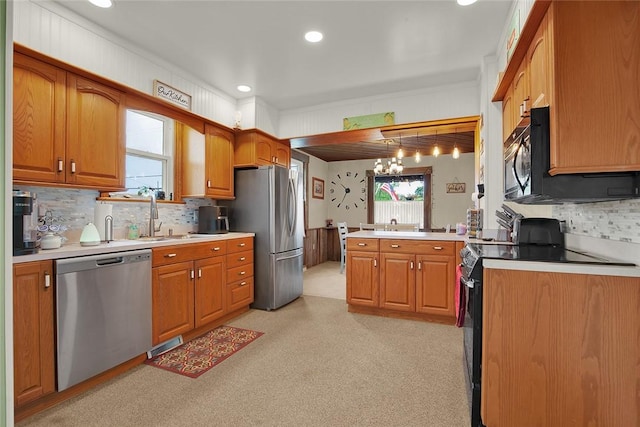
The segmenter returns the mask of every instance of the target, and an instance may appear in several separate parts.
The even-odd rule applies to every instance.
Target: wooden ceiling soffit
[[[302,137],[296,137],[289,140],[292,148],[301,148],[346,143],[363,142],[380,140],[384,138],[379,128],[372,128],[368,129],[363,129],[335,132]]]

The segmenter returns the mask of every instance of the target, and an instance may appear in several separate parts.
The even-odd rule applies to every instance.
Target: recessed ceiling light
[[[305,39],[310,42],[312,43],[316,43],[322,40],[323,39],[323,35],[321,32],[317,31],[310,31],[305,34]]]
[[[111,0],[89,0],[89,2],[98,7],[103,8],[110,8],[113,4]]]
[[[470,5],[476,2],[478,0],[457,0],[457,3],[462,6],[465,6]]]
[[[247,85],[238,85],[237,88],[238,91],[243,92],[249,92],[251,91],[251,87]]]

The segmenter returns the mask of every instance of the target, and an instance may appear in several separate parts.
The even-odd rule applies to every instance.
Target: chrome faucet
[[[156,199],[154,192],[150,190],[150,213],[149,226],[148,235],[151,237],[155,237],[155,233],[160,231],[162,222],[156,228],[155,224],[155,220],[158,219],[158,213]]]

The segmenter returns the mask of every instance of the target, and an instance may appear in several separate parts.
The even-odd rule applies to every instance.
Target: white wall
[[[405,167],[423,167],[432,166],[432,228],[438,228],[458,222],[466,222],[466,209],[474,206],[470,197],[474,187],[474,153],[464,153],[457,160],[448,155],[442,155],[437,158],[430,156],[423,157],[420,165],[414,165],[413,159],[405,158]],[[356,173],[364,178],[366,170],[371,170],[373,166],[373,160],[357,160],[355,161],[334,162],[328,163],[328,177],[326,181],[325,193],[329,196],[332,186],[331,181],[338,182],[337,175],[345,176],[346,172]],[[329,198],[327,217],[333,219],[334,223],[345,221],[352,227],[356,227],[361,223],[368,223],[366,204],[358,202],[358,208],[350,207],[349,211],[342,207],[338,208],[336,202],[332,203]],[[447,194],[445,183],[460,182],[466,184],[466,193],[454,194]],[[351,191],[359,192],[359,187],[350,187]],[[334,186],[340,196],[340,186]],[[363,199],[367,199],[365,192]]]
[[[318,134],[339,131],[343,130],[343,118],[385,112],[394,112],[396,124],[479,115],[479,86],[477,81],[472,81],[451,85],[419,89],[409,92],[394,93],[333,103],[324,104],[312,107],[281,111],[280,116],[279,137],[286,138]]]
[[[321,228],[326,226],[326,219],[331,217],[327,215],[329,198],[328,200],[327,180],[329,163],[310,155],[309,154],[308,173],[308,180],[307,196],[308,204],[308,228]],[[313,177],[321,179],[325,181],[325,195],[324,199],[312,198],[312,179]],[[335,220],[334,225],[339,221]]]

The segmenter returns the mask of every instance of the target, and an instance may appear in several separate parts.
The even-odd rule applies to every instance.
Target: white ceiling
[[[208,84],[237,99],[253,95],[279,110],[297,108],[329,102],[477,79],[483,56],[495,54],[512,0],[480,0],[471,6],[460,7],[455,0],[409,1],[260,1],[116,0],[113,8],[100,9],[83,0],[57,0],[66,8],[169,62],[176,64]],[[324,32],[324,41],[313,46],[304,40],[304,33],[312,29]],[[242,94],[236,90],[237,84],[246,84],[254,88],[250,94]]]

